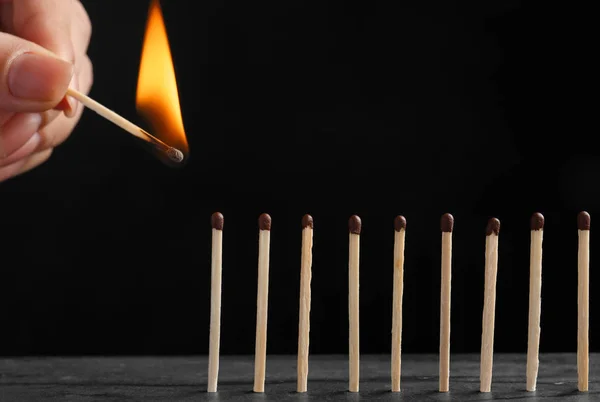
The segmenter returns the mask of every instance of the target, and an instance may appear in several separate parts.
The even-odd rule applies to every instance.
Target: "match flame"
[[[152,134],[170,146],[177,148],[187,156],[189,149],[182,119],[178,91],[172,58],[165,25],[159,0],[152,0],[149,9],[139,71],[136,99],[137,111],[152,125]]]

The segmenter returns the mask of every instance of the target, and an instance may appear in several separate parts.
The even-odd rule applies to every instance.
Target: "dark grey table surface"
[[[451,359],[450,393],[438,393],[438,359],[436,355],[404,355],[402,362],[402,393],[390,393],[390,356],[361,356],[361,380],[359,393],[348,393],[348,361],[346,356],[311,356],[309,371],[308,393],[296,394],[296,356],[268,356],[265,394],[253,393],[253,356],[222,356],[220,364],[218,393],[207,394],[207,357],[160,357],[0,358],[0,402],[59,401],[211,401],[215,402],[236,401],[359,401],[363,400],[384,401],[491,401],[495,400],[528,401],[600,401],[599,366],[595,355],[590,355],[590,370],[589,393],[577,392],[576,354],[549,354],[541,356],[537,392],[525,392],[525,355],[496,354],[494,358],[494,375],[491,393],[479,393],[479,355],[453,355]]]

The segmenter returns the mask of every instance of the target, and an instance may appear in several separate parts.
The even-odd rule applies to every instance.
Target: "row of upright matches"
[[[485,259],[485,280],[480,369],[480,392],[491,392],[493,358],[494,326],[500,221],[491,217],[486,228]],[[542,252],[544,216],[536,212],[531,219],[530,275],[528,338],[526,377],[526,391],[535,391],[539,364],[542,264]],[[588,391],[589,356],[589,251],[590,215],[583,210],[577,217],[579,242],[578,247],[578,336],[577,357],[578,391]],[[269,263],[271,218],[267,213],[259,216],[259,249],[254,382],[253,392],[263,393],[265,384]],[[297,392],[307,392],[311,291],[310,286],[311,280],[313,233],[313,218],[306,214],[302,220],[301,276],[300,287],[297,380]],[[441,217],[441,292],[440,315],[439,392],[449,392],[450,364],[450,313],[453,216],[447,213]],[[221,277],[224,216],[216,211],[211,218],[212,232],[211,305],[208,382],[208,392],[216,392],[218,379],[221,299]],[[359,267],[361,219],[354,214],[349,221],[349,392],[359,392]],[[400,392],[401,360],[402,309],[406,220],[404,216],[397,216],[394,221],[395,236],[394,245],[391,378],[391,392]]]

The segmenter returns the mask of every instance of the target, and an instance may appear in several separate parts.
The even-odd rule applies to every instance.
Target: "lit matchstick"
[[[170,161],[180,165],[184,160],[184,152],[187,156],[188,148],[182,118],[174,67],[165,24],[159,0],[150,0],[139,69],[136,97],[136,106],[138,111],[160,136],[176,147],[171,146],[84,94],[72,89],[68,89],[66,95],[78,101],[83,105],[141,140],[143,144],[154,150],[163,162]]]
[[[157,150],[165,154],[171,160],[177,163],[181,163],[184,158],[183,153],[179,150],[168,145],[133,123],[89,97],[73,89],[69,88],[67,92],[68,96],[72,97],[80,102],[85,106],[118,126],[136,137],[145,141],[151,145]]]

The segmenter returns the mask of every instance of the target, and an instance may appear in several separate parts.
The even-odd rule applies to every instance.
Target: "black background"
[[[493,215],[501,220],[495,347],[498,352],[525,352],[527,340],[530,216],[537,210],[545,215],[541,351],[575,351],[577,328],[577,212],[587,209],[593,217],[600,201],[596,180],[600,166],[589,117],[593,109],[585,94],[592,94],[591,27],[585,20],[589,10],[554,8],[548,3],[509,1],[482,2],[240,2],[175,0],[162,4],[180,91],[182,112],[192,156],[181,170],[166,167],[136,145],[131,136],[88,110],[77,129],[44,166],[0,185],[0,281],[0,354],[206,354],[209,330],[211,212],[220,211],[225,215],[221,353],[253,353],[255,332],[258,216],[267,211],[273,218],[270,273],[268,353],[296,353],[297,343],[301,218],[307,212],[315,217],[311,353],[347,353],[348,328],[347,297],[347,221],[351,214],[361,215],[361,352],[389,353],[391,337],[393,218],[399,213],[407,217],[403,348],[405,352],[437,352],[439,335],[440,216],[447,211],[455,216],[452,291],[452,352],[478,352],[480,348],[486,222]],[[135,109],[135,90],[148,1],[85,0],[94,30],[89,53],[96,71],[92,97],[131,120],[140,122]],[[592,234],[591,303],[591,350],[596,350],[595,243]]]

